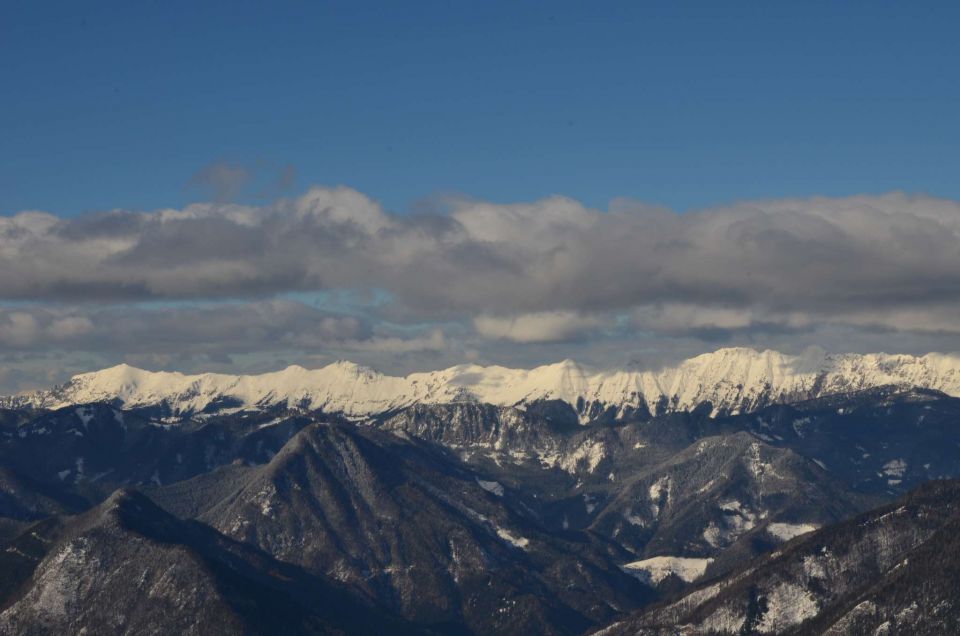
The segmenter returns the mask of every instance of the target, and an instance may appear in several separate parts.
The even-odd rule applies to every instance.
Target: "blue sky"
[[[205,196],[189,185],[192,175],[214,161],[244,165],[262,177],[262,187],[248,187],[239,198],[252,202],[276,196],[269,184],[287,165],[295,169],[294,193],[312,184],[347,185],[371,195],[393,211],[409,212],[437,193],[454,192],[498,202],[525,201],[560,192],[596,207],[622,195],[683,210],[754,198],[910,191],[960,198],[960,116],[958,5],[954,3],[735,3],[291,2],[281,3],[223,2],[5,2],[0,10],[0,71],[6,95],[0,102],[0,215],[35,208],[65,215],[108,208],[147,209],[181,205]]]

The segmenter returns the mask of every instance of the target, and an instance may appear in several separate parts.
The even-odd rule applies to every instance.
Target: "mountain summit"
[[[275,406],[316,410],[358,419],[418,404],[447,404],[466,401],[522,408],[532,403],[551,400],[567,403],[577,411],[582,423],[612,410],[614,414],[688,411],[709,404],[712,414],[746,412],[774,403],[796,401],[888,385],[929,389],[960,397],[960,356],[932,353],[922,356],[878,354],[830,354],[814,348],[798,356],[746,348],[725,348],[686,360],[676,366],[653,370],[594,370],[568,360],[527,370],[496,366],[460,365],[437,371],[413,373],[403,377],[390,376],[344,360],[312,371],[299,366],[260,375],[184,374],[173,372],[151,372],[124,365],[75,376],[61,387],[3,400],[7,404],[53,408],[97,402],[116,402],[127,408],[163,406],[178,416],[214,409],[257,409]]]

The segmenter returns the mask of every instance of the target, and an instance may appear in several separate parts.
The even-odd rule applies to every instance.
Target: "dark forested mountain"
[[[0,629],[5,633],[40,634],[96,633],[166,634],[173,633],[206,634],[255,632],[266,633],[384,633],[420,631],[328,580],[277,560],[251,546],[233,541],[200,523],[180,520],[155,506],[147,497],[131,491],[117,491],[101,504],[76,517],[52,518],[30,526],[24,533],[10,541],[0,556],[5,609],[0,615]]]
[[[786,634],[950,634],[960,631],[960,588],[956,585],[960,576],[960,481],[932,481],[896,502],[794,540],[770,554],[737,567],[724,576],[697,586],[670,602],[646,610],[639,615],[604,629],[603,635],[696,633],[713,634],[773,633]]]
[[[572,402],[553,390],[516,403],[487,402],[465,394],[451,401],[387,400],[382,410],[359,416],[335,402],[329,411],[309,402],[231,400],[227,390],[198,410],[182,405],[205,394],[203,385],[175,405],[168,400],[131,402],[129,393],[88,403],[53,404],[69,392],[47,393],[46,402],[8,400],[0,415],[0,630],[15,633],[239,633],[420,632],[477,634],[584,633],[607,628],[613,633],[708,632],[901,632],[915,614],[917,629],[936,634],[958,617],[949,591],[956,571],[950,559],[936,560],[937,550],[953,550],[957,485],[932,479],[960,477],[960,400],[931,387],[842,382],[835,373],[823,381],[853,389],[834,393],[821,388],[752,402],[747,409],[718,408],[710,402],[624,408],[600,400]],[[934,371],[945,384],[955,376],[918,358],[910,365],[869,367],[878,374]],[[359,395],[384,382],[359,369],[338,369],[355,373]],[[925,571],[939,587],[910,586]],[[140,383],[138,395],[163,393],[156,386]],[[686,386],[684,395],[719,393]]]

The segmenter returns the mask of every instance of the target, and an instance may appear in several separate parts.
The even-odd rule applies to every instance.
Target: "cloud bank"
[[[275,348],[318,350],[337,343],[372,352],[379,347],[396,353],[443,349],[457,340],[460,353],[497,341],[527,345],[573,341],[587,347],[594,339],[642,334],[713,341],[742,334],[809,334],[828,326],[911,334],[960,335],[960,202],[908,194],[757,201],[681,214],[628,200],[615,200],[607,210],[596,210],[559,195],[531,203],[499,204],[462,199],[449,200],[443,213],[402,215],[391,213],[363,193],[342,187],[309,189],[304,195],[258,206],[214,202],[149,212],[115,210],[67,218],[33,210],[0,219],[0,351],[71,349],[135,352],[164,347],[226,354]],[[379,295],[379,303],[343,313],[282,299],[290,295],[341,291]],[[225,196],[245,180],[241,173],[205,175]]]

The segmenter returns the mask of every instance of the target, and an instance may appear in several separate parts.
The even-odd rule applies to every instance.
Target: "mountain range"
[[[72,404],[117,401],[126,408],[163,405],[176,415],[187,415],[212,409],[281,406],[314,410],[360,418],[419,404],[446,404],[469,401],[499,406],[512,406],[556,399],[574,407],[582,423],[612,412],[618,417],[691,410],[709,403],[713,414],[746,412],[766,405],[884,386],[905,386],[933,389],[955,396],[960,395],[960,357],[933,353],[922,356],[875,354],[832,354],[813,348],[798,356],[741,348],[728,348],[691,358],[676,366],[657,370],[592,370],[569,360],[528,370],[492,366],[464,365],[401,377],[387,375],[344,360],[313,371],[295,365],[278,372],[247,376],[215,374],[187,375],[168,372],[151,372],[124,365],[75,376],[61,387],[6,399],[4,404],[56,408]]]
[[[56,388],[2,399],[0,421],[0,631],[15,633],[330,633],[583,634],[605,629],[609,633],[899,633],[919,614],[923,633],[949,633],[960,617],[951,592],[959,574],[951,557],[930,570],[942,591],[916,584],[939,550],[950,549],[960,507],[960,457],[960,357],[833,354],[812,350],[800,356],[727,348],[662,370],[595,371],[567,362],[526,371],[467,365],[395,378],[347,363],[254,376],[157,374],[124,366],[83,374]]]

